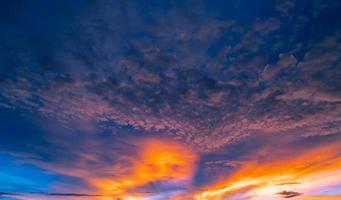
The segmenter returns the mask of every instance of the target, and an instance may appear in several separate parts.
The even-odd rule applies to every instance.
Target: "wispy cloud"
[[[239,193],[245,193],[245,199],[274,199],[277,195],[281,195],[286,198],[301,195],[307,195],[314,191],[318,191],[324,187],[340,184],[340,180],[336,177],[340,174],[341,156],[340,145],[337,143],[326,146],[317,147],[311,150],[307,150],[303,153],[296,150],[290,151],[289,155],[278,157],[272,157],[270,152],[259,152],[264,155],[254,155],[255,158],[261,156],[262,159],[251,160],[243,165],[224,181],[224,178],[215,185],[211,186],[203,191],[196,194],[196,199],[201,200],[222,199],[233,196]],[[293,182],[298,184],[283,184]],[[267,153],[269,155],[264,157]]]

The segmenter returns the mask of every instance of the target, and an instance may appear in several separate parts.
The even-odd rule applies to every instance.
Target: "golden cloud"
[[[92,178],[90,181],[99,191],[103,195],[124,197],[124,199],[132,199],[143,196],[143,194],[132,194],[134,189],[145,185],[149,183],[167,181],[182,181],[191,180],[192,176],[194,172],[197,159],[197,155],[184,146],[173,141],[156,139],[147,139],[138,142],[136,155],[132,155],[130,165],[126,167],[129,168],[128,173],[113,177],[103,178]],[[132,195],[134,196],[127,196]]]
[[[325,186],[332,185],[341,184],[341,179],[336,177],[341,177],[341,145],[336,143],[331,145],[315,148],[298,155],[293,152],[289,155],[271,160],[264,160],[248,161],[240,169],[235,172],[225,181],[219,181],[214,185],[207,188],[203,191],[197,192],[193,195],[196,200],[219,200],[239,194],[244,196],[245,199],[276,199],[284,191],[293,191],[301,194],[310,193]]]

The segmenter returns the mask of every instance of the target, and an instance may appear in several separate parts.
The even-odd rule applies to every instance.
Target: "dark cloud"
[[[298,192],[292,191],[285,191],[284,189],[284,191],[277,193],[279,195],[283,197],[284,198],[291,198],[295,197],[300,196],[303,194]]]
[[[85,197],[93,197],[100,196],[102,195],[91,194],[87,194],[71,193],[41,193],[48,196],[74,196],[78,197],[76,196]]]
[[[91,194],[87,194],[73,193],[42,193],[44,192],[40,193],[36,192],[38,193],[29,193],[32,194],[36,194],[50,196],[67,196],[84,197],[93,197],[91,196],[95,197],[100,196],[102,195]],[[23,195],[25,193],[12,193],[0,192],[0,195],[13,196]]]
[[[283,124],[287,119],[296,118],[308,119],[312,115],[308,114],[300,116],[294,115],[301,109],[310,107],[314,110],[319,107],[310,104],[328,103],[320,112],[338,109],[338,73],[337,34],[328,38],[309,42],[310,48],[303,60],[298,60],[290,49],[282,49],[275,64],[266,64],[273,61],[266,56],[269,51],[280,51],[275,48],[278,42],[289,39],[288,44],[296,45],[297,35],[281,35],[278,30],[284,31],[281,20],[273,17],[265,20],[250,21],[251,26],[240,24],[232,19],[217,20],[212,16],[203,15],[201,8],[196,8],[190,13],[181,10],[177,11],[168,8],[164,15],[153,18],[152,23],[147,23],[149,17],[158,15],[157,11],[149,16],[144,16],[134,3],[124,3],[120,6],[130,11],[127,23],[122,25],[122,11],[108,4],[97,4],[98,12],[86,15],[70,24],[74,28],[66,29],[60,41],[64,46],[53,45],[47,56],[43,60],[35,59],[35,55],[28,55],[27,58],[34,61],[14,68],[13,77],[4,75],[2,94],[3,106],[11,108],[19,107],[54,118],[66,126],[71,122],[77,121],[114,122],[123,126],[129,125],[139,129],[152,130],[165,132],[173,138],[175,134],[180,139],[209,147],[212,142],[218,147],[243,135],[247,135],[255,129],[265,129],[266,123],[272,123],[272,130],[286,130],[303,126],[298,124],[291,128]],[[34,51],[36,47],[28,46],[28,50],[15,53],[16,60],[24,60],[18,55]],[[274,119],[266,108],[284,113]],[[55,60],[57,58],[56,71],[45,70]],[[263,112],[267,115],[257,115],[257,122],[250,122],[254,114]],[[221,53],[213,57],[208,54],[213,50]],[[321,46],[328,49],[323,53],[318,52]],[[223,46],[215,47],[215,43],[222,42]],[[208,131],[212,136],[205,142]],[[303,101],[308,106],[300,105]],[[241,115],[244,121],[239,121]]]

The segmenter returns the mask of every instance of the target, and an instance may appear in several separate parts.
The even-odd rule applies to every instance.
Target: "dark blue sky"
[[[341,182],[334,179],[328,182],[323,179],[315,185],[311,184],[312,177],[325,177],[340,170],[341,115],[340,2],[333,0],[305,0],[273,1],[269,0],[185,1],[46,1],[2,0],[0,4],[0,199],[71,199],[75,198],[92,199],[128,198],[143,199],[275,199],[279,197],[303,197],[307,199],[319,196],[340,197],[341,193]],[[270,191],[265,177],[273,179],[277,171],[290,174],[293,179],[271,184],[277,185],[270,194],[254,191]],[[307,166],[321,166],[318,171],[313,167],[301,175],[292,166],[305,170]],[[242,177],[258,181],[256,189]],[[235,190],[228,187],[242,183],[247,185]],[[274,162],[286,167],[280,169],[273,167]],[[300,182],[286,187],[282,182]],[[258,176],[248,177],[251,168]],[[312,161],[301,157],[314,155]],[[254,166],[255,161],[263,164]]]

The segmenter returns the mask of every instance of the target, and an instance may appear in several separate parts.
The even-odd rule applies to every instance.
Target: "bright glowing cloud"
[[[195,170],[195,164],[197,159],[196,155],[184,146],[169,140],[149,139],[140,141],[137,145],[138,152],[131,159],[131,166],[127,166],[129,169],[127,174],[121,174],[115,177],[102,178],[94,178],[89,181],[97,187],[101,194],[117,196],[123,196],[127,199],[129,195],[135,194],[133,197],[129,196],[130,199],[139,197],[142,198],[145,194],[137,192],[138,189],[152,183],[162,182],[163,184],[174,185],[182,185],[189,182]]]
[[[243,194],[244,199],[275,199],[282,196],[287,198],[296,196],[316,194],[322,189],[337,185],[341,183],[341,169],[341,148],[339,144],[333,144],[326,147],[322,147],[311,150],[298,155],[293,152],[289,156],[277,158],[273,160],[253,161],[248,162],[225,181],[220,182],[195,195],[195,200],[221,200],[229,197],[231,198],[237,194]]]

